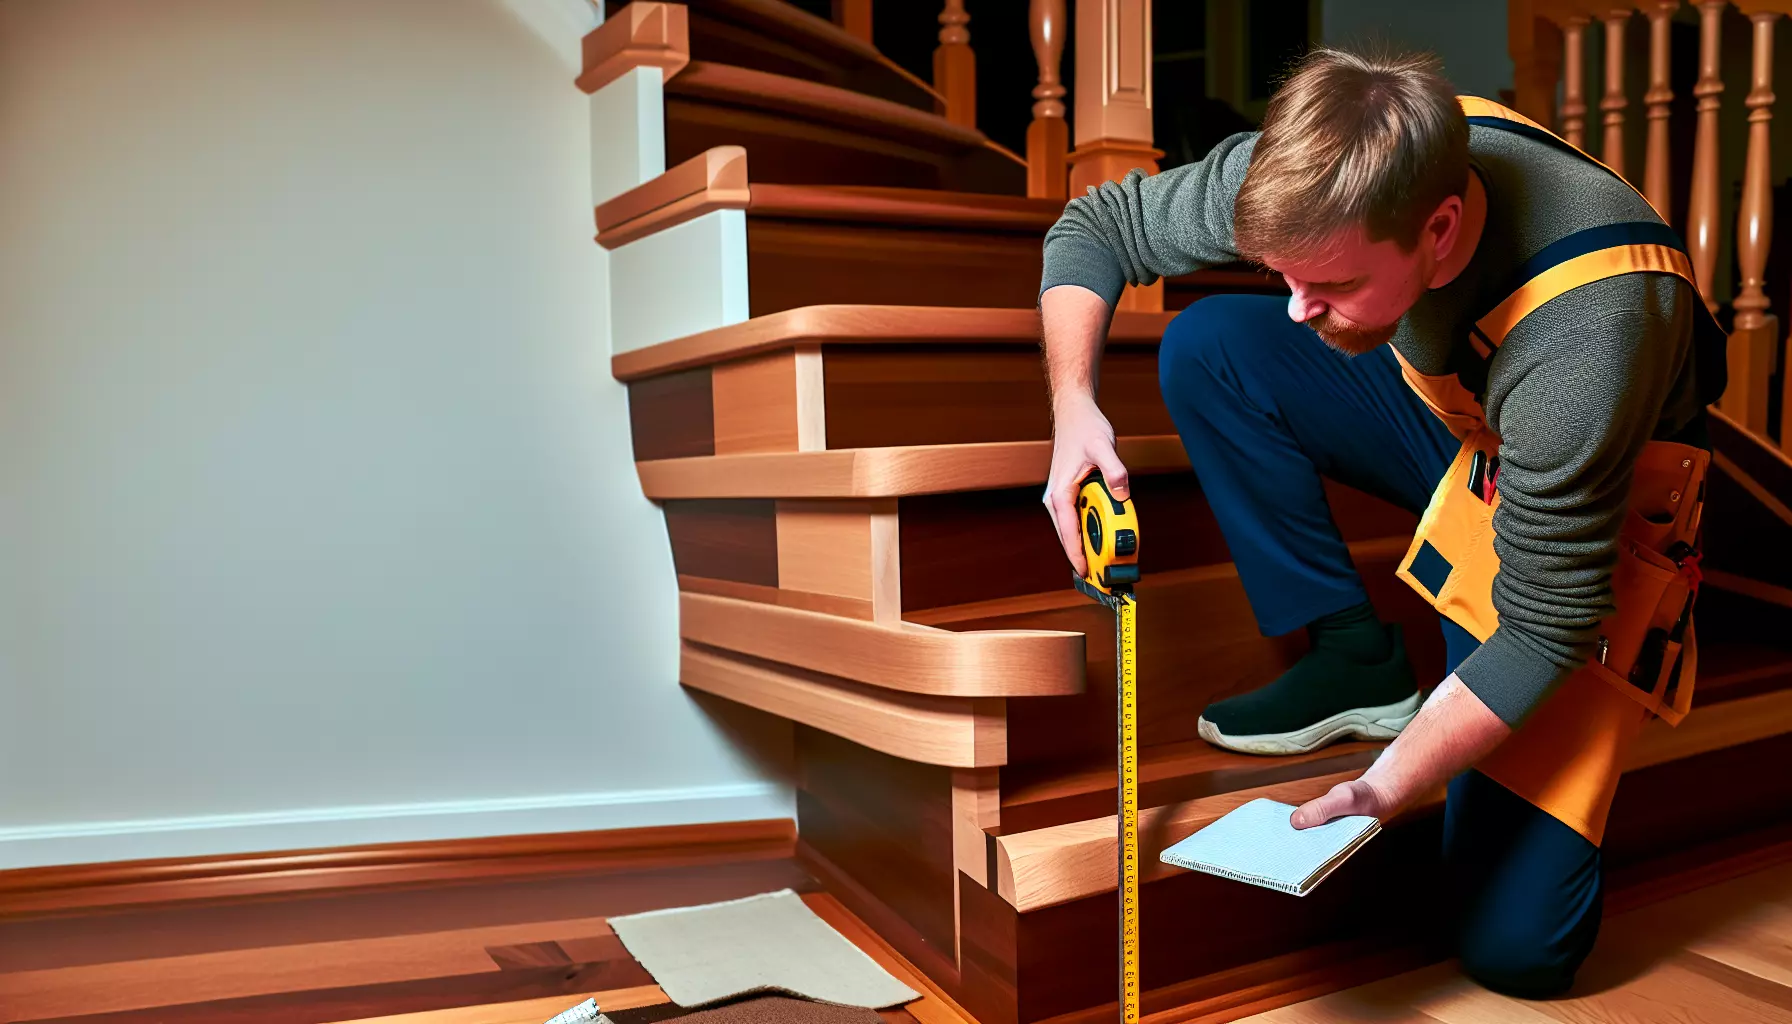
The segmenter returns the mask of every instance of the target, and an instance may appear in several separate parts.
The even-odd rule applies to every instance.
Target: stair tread
[[[979,131],[959,125],[931,112],[820,82],[718,62],[693,60],[664,86],[667,96],[698,98],[745,108],[774,111],[875,136],[950,152],[990,148],[1024,169],[1023,159],[991,142]]]
[[[693,56],[701,60],[715,60],[727,56],[728,62],[782,74],[844,84],[850,81],[852,89],[931,113],[944,101],[931,86],[882,55],[875,47],[828,20],[802,10],[784,0],[687,0]]]
[[[1033,347],[1039,342],[1037,310],[1016,308],[834,304],[796,307],[615,355],[612,361],[613,376],[626,382],[802,344],[946,344],[957,342],[980,345],[1011,344]],[[1118,312],[1108,335],[1109,345],[1157,344],[1174,313]]]

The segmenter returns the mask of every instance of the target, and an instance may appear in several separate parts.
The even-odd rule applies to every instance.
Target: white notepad
[[[1370,816],[1348,816],[1305,830],[1296,830],[1289,821],[1295,807],[1261,797],[1245,804],[1161,853],[1161,860],[1168,864],[1304,896],[1380,831],[1380,820]]]

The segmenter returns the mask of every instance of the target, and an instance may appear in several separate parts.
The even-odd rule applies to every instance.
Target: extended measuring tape
[[[1134,1024],[1140,1019],[1138,781],[1138,723],[1136,657],[1136,601],[1132,591],[1139,578],[1137,513],[1130,499],[1123,502],[1112,497],[1099,471],[1092,470],[1083,480],[1076,501],[1088,574],[1074,580],[1078,590],[1115,611],[1117,621],[1116,638],[1118,728],[1118,775],[1120,958],[1120,1013],[1122,1022]]]

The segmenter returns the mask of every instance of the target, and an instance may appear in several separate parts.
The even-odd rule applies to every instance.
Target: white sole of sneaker
[[[1338,713],[1310,726],[1289,733],[1240,736],[1228,736],[1202,716],[1197,723],[1198,735],[1211,744],[1237,752],[1267,755],[1286,755],[1307,753],[1342,739],[1382,740],[1393,739],[1417,715],[1421,702],[1420,694],[1415,693],[1405,700],[1385,706],[1351,709]]]

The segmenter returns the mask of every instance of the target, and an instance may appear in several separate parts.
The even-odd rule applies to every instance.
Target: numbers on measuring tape
[[[1118,620],[1117,637],[1119,729],[1120,838],[1118,891],[1121,921],[1120,1006],[1122,1021],[1133,1024],[1140,1020],[1140,994],[1139,939],[1138,746],[1135,603],[1130,596],[1121,596],[1115,609]]]

